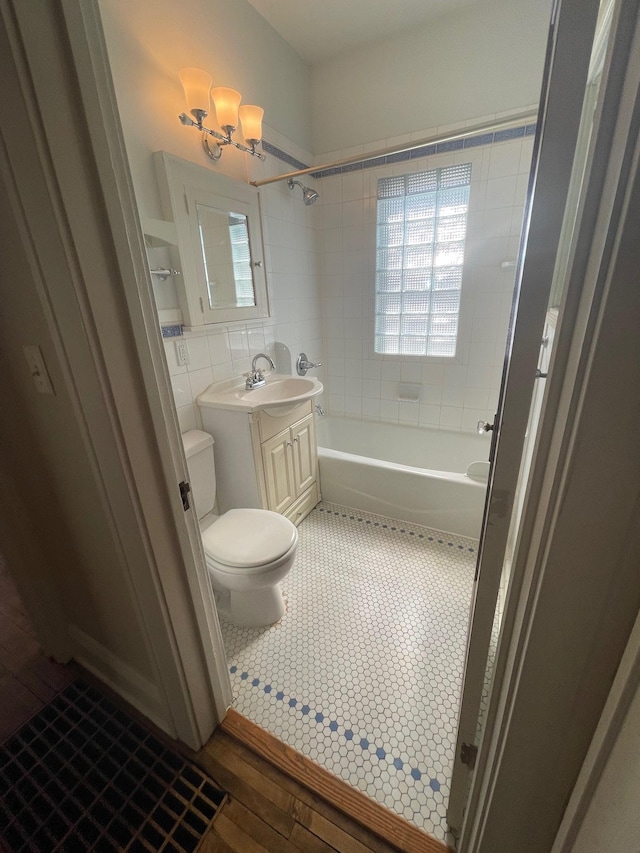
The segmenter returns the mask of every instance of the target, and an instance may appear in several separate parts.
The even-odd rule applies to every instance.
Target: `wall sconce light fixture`
[[[221,158],[222,146],[231,145],[262,160],[267,158],[255,149],[262,139],[262,119],[264,112],[260,107],[253,105],[240,105],[241,94],[232,89],[221,87],[211,88],[212,78],[199,68],[188,67],[181,69],[178,75],[184,89],[187,107],[193,118],[185,113],[180,114],[179,119],[183,125],[196,127],[202,134],[203,147],[207,155],[215,161]],[[218,124],[225,133],[220,133],[204,126],[203,122],[209,112],[210,97],[213,98]],[[235,141],[231,138],[238,125],[238,119],[242,126],[242,134],[248,146]],[[213,137],[217,141],[210,145],[209,137]]]

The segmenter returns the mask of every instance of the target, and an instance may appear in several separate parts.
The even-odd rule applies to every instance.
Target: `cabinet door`
[[[262,451],[268,507],[271,510],[282,513],[297,495],[295,487],[291,432],[288,428],[262,444]]]
[[[291,434],[293,454],[296,495],[300,494],[315,482],[317,475],[317,453],[315,427],[315,420],[313,414],[311,414],[291,427]]]

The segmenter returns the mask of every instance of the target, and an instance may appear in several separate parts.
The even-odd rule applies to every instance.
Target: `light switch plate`
[[[46,367],[42,353],[38,345],[24,345],[23,350],[29,369],[38,393],[56,395]]]

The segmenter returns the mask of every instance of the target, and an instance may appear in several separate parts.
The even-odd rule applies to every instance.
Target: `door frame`
[[[184,512],[177,484],[188,476],[165,360],[142,233],[113,88],[97,0],[62,0],[55,4],[0,0],[0,12],[9,40],[7,63],[19,84],[12,91],[13,116],[4,123],[1,164],[48,325],[90,461],[125,572],[128,590],[142,626],[156,681],[158,709],[139,703],[139,708],[169,733],[196,749],[206,741],[233,701],[225,654],[194,511]],[[88,341],[97,383],[88,387],[73,340],[79,333]],[[83,320],[81,330],[65,305],[71,291]],[[94,394],[106,403],[107,423],[90,401]]]
[[[129,166],[98,4],[97,0],[61,0],[66,25],[90,135],[124,286],[128,312],[154,426],[154,438],[157,443],[174,523],[172,531],[178,538],[184,572],[190,592],[190,601],[179,595],[175,600],[171,572],[161,577],[168,608],[167,631],[173,634],[180,625],[183,636],[179,659],[184,672],[186,693],[172,701],[188,700],[199,720],[199,746],[206,742],[214,726],[223,719],[233,700],[231,684],[224,645],[195,510],[184,511],[178,484],[189,476],[162,340],[138,207]],[[196,645],[204,654],[204,667],[193,662]]]
[[[598,0],[563,0],[555,6],[552,14],[539,113],[519,255],[500,395],[493,431],[490,474],[482,523],[472,601],[447,820],[454,831],[461,831],[468,783],[472,772],[463,753],[463,744],[476,744],[478,720],[496,606],[517,488],[549,300],[582,111],[582,98],[598,11]],[[497,658],[493,679],[498,679],[499,665]]]
[[[637,0],[617,1],[602,85],[598,117],[569,262],[569,269],[517,545],[488,713],[460,843],[460,853],[498,850],[495,831],[500,822],[519,828],[520,850],[539,849],[519,822],[526,803],[536,816],[540,830],[552,840],[606,702],[609,687],[622,656],[635,616],[635,590],[630,568],[639,550],[638,531],[623,524],[633,516],[633,496],[639,474],[632,464],[626,480],[622,475],[602,508],[601,542],[597,549],[590,532],[600,518],[593,513],[581,539],[575,535],[581,521],[576,509],[582,500],[588,507],[598,495],[578,494],[578,472],[592,477],[594,485],[607,482],[607,466],[626,463],[629,447],[635,447],[633,407],[621,383],[635,389],[640,381],[640,361],[631,349],[628,363],[615,351],[608,366],[601,354],[607,340],[632,340],[631,327],[638,319],[638,300],[629,299],[625,288],[640,263],[637,236],[640,183],[638,132],[640,125],[640,38]],[[567,740],[558,747],[557,771],[541,797],[531,786],[535,773],[548,759],[552,739],[561,728]],[[584,450],[599,434],[601,450],[585,473]],[[606,397],[607,405],[601,423],[588,414]],[[585,597],[585,575],[602,596]],[[554,814],[543,805],[553,793]],[[552,694],[545,708],[540,701],[546,690]],[[501,839],[507,850],[515,837]],[[608,544],[612,563],[602,553]],[[548,652],[555,654],[550,667]]]

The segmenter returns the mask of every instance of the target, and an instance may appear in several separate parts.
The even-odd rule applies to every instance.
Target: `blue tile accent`
[[[493,133],[483,133],[463,139],[453,140],[435,144],[429,144],[409,151],[377,157],[373,159],[360,161],[351,164],[329,168],[312,173],[314,179],[319,179],[333,175],[363,169],[367,169],[408,160],[415,160],[438,153],[454,151],[482,146],[535,134],[536,123],[507,129]]]
[[[380,761],[388,761],[397,771],[405,770],[405,762],[399,757],[394,758],[381,746],[377,747],[368,737],[364,736],[356,739],[353,729],[347,728],[342,735],[347,742],[354,742],[363,750],[369,751]],[[339,725],[322,712],[319,711],[312,715],[317,723],[322,723],[328,720],[327,724],[330,731],[334,733],[338,731]],[[310,716],[311,708],[307,703],[298,708],[298,700],[294,697],[289,697],[287,701],[288,706],[293,709],[298,709],[302,716]],[[406,773],[416,782],[421,781],[426,774],[417,767],[406,767]],[[437,778],[429,778],[428,786],[433,791],[439,791],[442,785]],[[276,694],[276,700],[283,701],[285,694],[280,689]],[[257,687],[260,683],[260,679],[254,677],[250,683]],[[263,689],[265,693],[271,693],[272,687],[268,683]],[[232,665],[229,669],[231,673],[236,673],[238,669],[236,665]],[[239,676],[243,680],[248,680],[248,673],[244,672]]]
[[[437,152],[437,146],[434,144],[430,144],[414,149],[411,153],[411,159],[418,159],[425,156],[431,156]]]
[[[335,175],[341,173],[341,167],[337,166],[338,167],[332,167],[324,170],[319,173],[319,177],[325,177]]]
[[[492,144],[494,133],[486,133],[466,138],[464,141],[464,149],[469,148],[487,145]]]
[[[429,144],[413,150],[392,154],[316,171],[310,174],[316,180],[334,175],[367,169],[394,163],[418,159],[435,154],[482,146],[532,135],[536,133],[536,124],[530,124],[491,133],[478,134],[464,139],[452,140],[436,144]],[[263,138],[261,145],[264,151],[296,169],[307,169],[309,164],[303,163]],[[163,337],[173,337],[182,335],[182,327],[178,325],[161,326]]]
[[[371,168],[383,165],[385,165],[386,161],[386,157],[380,156],[381,157],[374,158],[363,163],[363,168]]]
[[[464,140],[461,139],[457,140],[452,140],[436,144],[437,153],[441,153],[453,151],[462,149],[464,146]]]
[[[402,534],[412,536],[416,535],[414,531],[408,531],[404,528],[399,528],[393,525],[382,524],[383,528]],[[314,512],[325,513],[347,519],[346,514],[319,506],[314,509]],[[429,542],[433,542],[450,547],[454,547],[455,543],[441,539],[436,540],[434,536],[429,535],[425,537]],[[371,524],[371,520],[355,516],[348,516],[349,520],[356,521],[362,523]],[[475,548],[467,547],[466,550],[471,553],[475,553]],[[424,534],[417,534],[419,539],[425,539]],[[465,546],[458,544],[458,549],[465,550]],[[374,527],[379,525],[374,523]]]
[[[171,325],[161,325],[161,334],[163,338],[167,338],[178,337],[182,336],[182,326],[179,324],[175,324]]]
[[[303,163],[266,140],[264,138],[261,143],[264,151],[269,154],[292,166],[296,169],[303,169],[308,168],[308,164]]]
[[[404,151],[389,155],[385,157],[387,163],[392,163],[406,161],[411,159],[411,151]]]
[[[525,133],[525,126],[520,126],[522,127],[511,128],[495,132],[494,135],[494,143],[515,139],[524,137]]]

